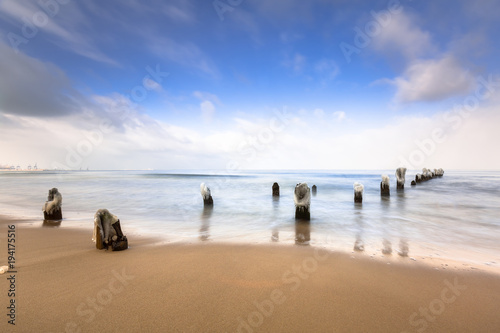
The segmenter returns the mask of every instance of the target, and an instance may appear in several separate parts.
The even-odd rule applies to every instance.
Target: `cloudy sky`
[[[411,169],[431,168],[458,169],[500,169],[497,144],[500,140],[500,39],[500,5],[496,0],[459,1],[247,0],[94,1],[58,0],[27,1],[3,0],[0,4],[0,165],[27,165],[36,163],[43,168],[78,169],[220,169],[230,172],[247,169],[391,169],[404,165]]]

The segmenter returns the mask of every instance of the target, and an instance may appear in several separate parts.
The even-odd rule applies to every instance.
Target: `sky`
[[[31,1],[1,0],[0,8],[0,166],[37,164],[39,168],[107,170],[136,169],[175,170],[184,169],[214,169],[229,173],[252,169],[394,169],[403,165],[412,171],[425,168],[500,170],[498,151],[500,115],[500,3],[494,0],[423,1],[401,0],[379,1],[340,0],[239,0],[103,1],[49,0]]]

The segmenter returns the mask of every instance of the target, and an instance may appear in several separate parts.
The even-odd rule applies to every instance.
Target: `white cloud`
[[[346,119],[345,112],[337,111],[331,114],[337,121],[326,121],[320,117],[310,117],[311,113],[322,114],[317,109],[304,116],[292,115],[293,119],[280,130],[269,136],[270,124],[281,127],[282,123],[270,123],[273,113],[267,118],[256,119],[250,115],[234,119],[226,128],[220,127],[207,133],[188,127],[176,126],[156,120],[133,110],[123,111],[127,104],[117,96],[96,98],[96,102],[107,111],[103,114],[78,114],[65,118],[38,118],[15,115],[1,115],[0,130],[0,150],[2,154],[1,164],[27,165],[37,162],[40,167],[50,168],[55,165],[66,165],[72,168],[110,169],[157,168],[192,168],[198,166],[223,169],[230,160],[236,160],[243,168],[342,169],[393,169],[400,165],[399,155],[408,159],[413,151],[420,148],[417,142],[425,142],[436,128],[442,129],[446,140],[442,143],[435,143],[431,154],[427,156],[424,164],[416,167],[429,167],[485,169],[500,169],[500,161],[495,154],[491,154],[491,142],[499,142],[500,134],[496,127],[500,120],[497,111],[499,103],[486,107],[479,107],[458,122],[439,114],[432,116],[403,116],[388,119],[381,127],[361,127],[356,123],[339,121]],[[106,126],[107,131],[102,131],[102,125],[108,115],[119,119],[123,126]],[[85,142],[91,142],[90,154],[80,155],[80,161],[71,160],[71,156],[89,145]],[[215,109],[212,103],[205,101],[204,108],[209,113]],[[241,150],[243,142],[246,153]]]
[[[406,70],[403,76],[395,78],[392,82],[397,88],[396,96],[395,97],[398,102],[434,101],[441,100],[452,96],[464,94],[468,92],[474,86],[474,79],[470,73],[462,68],[456,59],[450,55],[446,55],[439,60],[419,60],[412,63]]]
[[[320,109],[318,108],[313,111],[314,115],[315,116],[319,118],[322,118],[323,117],[325,113],[323,109]]]
[[[467,93],[473,87],[474,78],[468,71],[464,69],[458,59],[451,53],[440,53],[432,41],[431,34],[417,26],[418,18],[402,11],[395,14],[390,15],[390,21],[385,27],[381,28],[379,33],[372,39],[372,47],[379,52],[394,61],[403,61],[404,71],[401,75],[393,79],[383,79],[375,81],[375,83],[390,83],[396,87],[395,101],[403,103],[425,101],[437,101]]]
[[[54,167],[75,169],[89,167],[93,169],[169,168],[189,168],[204,162],[204,156],[211,155],[213,160],[225,162],[224,155],[237,133],[218,131],[209,134],[199,132],[189,127],[174,126],[154,119],[133,109],[133,104],[120,94],[112,96],[94,96],[95,105],[106,111],[75,114],[64,118],[40,118],[15,115],[0,115],[0,148],[2,152],[1,163],[28,165],[38,161],[39,167],[50,168]],[[206,116],[212,116],[215,109],[212,103],[207,101],[202,103],[202,109]],[[164,156],[179,157],[179,161]],[[187,164],[180,165],[181,160]],[[17,140],[11,141],[12,136]]]
[[[430,153],[425,155],[420,164],[414,164],[415,169],[419,170],[423,167],[453,169],[500,169],[500,161],[497,156],[491,153],[491,143],[500,140],[500,133],[496,129],[500,116],[495,110],[496,106],[480,107],[467,118],[462,118],[460,127],[452,128],[456,123],[445,119],[442,113],[431,116],[404,116],[387,119],[384,125],[377,127],[361,127],[356,123],[346,123],[340,126],[334,123],[328,124],[316,118],[302,117],[302,124],[290,123],[282,133],[277,134],[272,142],[263,151],[257,151],[257,158],[246,165],[247,168],[268,168],[271,162],[276,168],[296,169],[395,169],[406,159],[410,159],[411,154],[425,144]],[[440,136],[444,141],[428,143],[436,129],[442,131]]]
[[[428,54],[432,54],[435,50],[429,32],[424,31],[414,23],[415,18],[402,11],[391,15],[389,23],[384,27],[380,29],[380,33],[373,37],[371,45],[376,50],[384,54],[394,56],[395,53],[402,56],[407,60],[415,59]]]
[[[332,114],[336,122],[341,122],[346,119],[346,113],[343,111],[335,111],[337,112],[333,112],[333,114]]]
[[[304,116],[308,114],[308,111],[307,110],[302,108],[303,109],[299,109],[298,113],[299,115]]]
[[[202,114],[203,119],[208,122],[212,120],[214,116],[215,112],[215,107],[213,103],[209,101],[202,101],[204,102],[200,103],[200,107]]]
[[[213,94],[206,92],[198,91],[194,91],[193,94],[193,96],[201,100],[207,100],[217,104],[221,104],[221,103],[218,97],[214,94]]]
[[[215,104],[221,104],[219,98],[215,94],[207,93],[209,92],[194,91],[192,95],[202,101],[200,104],[200,108],[202,117],[205,122],[211,122],[215,114],[216,110]]]

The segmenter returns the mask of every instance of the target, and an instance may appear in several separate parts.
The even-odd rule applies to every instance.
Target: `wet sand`
[[[0,224],[0,266],[7,264],[7,225],[16,224],[15,327],[7,323],[9,274],[0,275],[0,308],[4,309],[0,326],[1,332],[304,332],[500,332],[500,275],[462,269],[435,269],[410,260],[388,263],[381,260],[373,260],[365,255],[330,252],[310,246],[234,245],[210,243],[182,244],[159,244],[155,240],[128,235],[130,248],[124,252],[98,251],[91,239],[93,232],[53,227],[27,227],[22,223],[2,218]]]

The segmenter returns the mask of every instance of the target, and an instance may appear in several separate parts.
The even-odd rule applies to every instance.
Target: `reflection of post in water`
[[[364,230],[364,226],[362,210],[362,204],[360,203],[355,203],[355,220],[357,228],[356,239],[353,250],[358,251],[364,251],[364,243],[362,239],[363,234]]]
[[[405,236],[404,237],[405,231],[404,232],[405,226],[405,220],[401,219],[400,223],[398,223],[400,238],[398,254],[403,257],[407,257],[409,252],[409,247],[408,242]],[[397,215],[403,215],[404,217],[406,200],[405,195],[406,192],[402,191],[398,191],[397,194],[396,198],[397,206],[396,204],[399,214]]]
[[[279,237],[278,220],[279,200],[279,196],[274,196],[273,194],[273,222],[274,228],[273,226],[271,240],[274,242],[279,242]]]
[[[274,242],[279,242],[279,232],[278,228],[273,228],[272,233],[271,240]]]
[[[59,227],[61,224],[62,220],[44,220],[42,226],[45,227]]]
[[[383,230],[382,253],[388,255],[392,254],[392,245],[389,239],[391,238],[391,229],[395,221],[388,219],[388,216],[400,216],[404,215],[405,199],[405,191],[397,191],[395,196],[396,204],[396,208],[392,207],[392,213],[391,213],[390,201],[390,197],[381,197],[382,216],[382,220],[381,225],[383,226]],[[409,246],[407,241],[403,234],[404,222],[404,218],[396,221],[398,226],[396,226],[398,235],[400,238],[399,244],[399,248],[397,254],[403,257],[407,257],[409,252]],[[396,213],[393,209],[397,209]],[[394,200],[394,195],[392,199]]]
[[[401,238],[400,241],[399,245],[399,249],[398,254],[403,257],[407,257],[408,255],[409,250],[409,246],[407,241],[405,238]]]
[[[200,235],[200,240],[204,241],[208,240],[209,236],[210,219],[213,211],[213,205],[205,205],[201,216],[201,222]]]
[[[398,208],[399,209],[404,209],[405,205],[405,195],[406,195],[404,191],[398,191],[397,193],[396,200]]]
[[[389,218],[390,201],[390,197],[386,196],[381,196],[381,222],[383,238],[382,243],[383,247],[382,249],[382,253],[388,255],[392,253],[392,245],[390,241],[390,233],[389,231],[391,222]]]
[[[298,245],[309,245],[310,241],[310,221],[302,219],[296,219],[295,226],[295,244]]]

